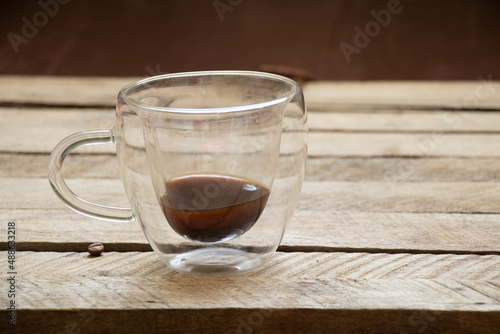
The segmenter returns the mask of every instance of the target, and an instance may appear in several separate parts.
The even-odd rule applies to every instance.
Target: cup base
[[[261,257],[256,254],[249,253],[242,250],[223,248],[209,248],[207,249],[198,249],[174,257],[168,261],[169,267],[179,272],[193,275],[212,276],[217,276],[236,275],[254,269],[264,262]]]

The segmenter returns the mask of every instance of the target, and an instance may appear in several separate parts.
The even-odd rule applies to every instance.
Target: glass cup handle
[[[73,134],[62,140],[54,149],[50,157],[49,170],[49,181],[54,191],[63,202],[72,209],[80,213],[95,218],[123,222],[129,222],[134,220],[133,214],[131,208],[122,208],[105,206],[89,202],[79,197],[69,189],[62,175],[62,167],[64,160],[69,153],[79,147],[85,145],[111,143],[115,142],[112,130],[92,130],[90,131],[84,131]]]

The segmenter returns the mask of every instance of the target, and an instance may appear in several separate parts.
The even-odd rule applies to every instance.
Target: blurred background
[[[490,75],[495,81],[500,74],[500,0],[454,0],[446,1],[424,0],[352,0],[311,1],[297,0],[210,0],[206,1],[74,0],[36,0],[32,1],[2,0],[0,6],[0,74],[83,76],[135,76],[144,77],[163,73],[198,70],[229,69],[261,70],[319,80],[472,80]]]

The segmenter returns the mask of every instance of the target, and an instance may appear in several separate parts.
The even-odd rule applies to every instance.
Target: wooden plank
[[[305,181],[303,187],[298,208],[304,210],[322,211],[385,212],[446,213],[496,213],[500,212],[498,205],[500,201],[500,184],[496,182],[405,182],[394,181],[380,182],[376,181],[356,182],[332,181]],[[27,209],[42,208],[46,209],[63,208],[62,202],[53,193],[46,179],[32,178],[0,178],[0,187],[5,190],[0,194],[0,208],[7,209]],[[117,179],[68,179],[68,183],[73,190],[82,197],[104,205],[117,206],[128,206],[121,181]]]
[[[76,154],[72,153],[66,157],[63,167],[63,172],[66,178],[76,177],[85,178],[120,178],[119,166],[117,158],[115,154]],[[40,177],[47,177],[50,155],[47,153],[37,154],[39,153],[24,153],[20,154],[16,153],[0,153],[0,177],[21,177],[25,178]]]
[[[397,253],[457,253],[500,254],[500,232],[498,228],[499,215],[489,214],[472,215],[423,213],[400,213],[305,211],[300,209],[295,212],[280,247],[284,251],[335,251]],[[108,251],[146,251],[151,249],[138,223],[121,223],[97,220],[76,213],[68,209],[54,209],[33,208],[29,209],[0,209],[0,222],[16,221],[19,237],[17,241],[17,250],[56,251],[64,252],[73,251],[85,252],[89,243],[102,242]],[[1,224],[0,247],[7,247],[6,224]]]
[[[182,276],[169,270],[152,252],[106,253],[99,257],[90,257],[85,253],[18,252],[18,256],[23,265],[23,273],[16,282],[17,332],[32,330],[67,330],[69,323],[73,329],[84,330],[115,331],[126,323],[125,333],[142,333],[147,328],[156,333],[166,329],[186,329],[190,332],[222,331],[233,333],[255,330],[272,333],[285,329],[289,332],[306,324],[317,332],[329,332],[336,327],[343,333],[355,330],[402,331],[426,328],[430,333],[442,331],[495,333],[500,320],[500,279],[498,271],[500,256],[379,254],[319,253],[277,253],[270,261],[257,271],[238,277],[219,278]],[[0,299],[4,306],[9,301],[6,294],[1,294]],[[7,329],[6,321],[1,323],[2,329]],[[210,322],[199,321],[209,316]],[[144,326],[141,321],[152,318]]]
[[[353,112],[337,111],[336,112],[333,107],[331,111],[313,112],[308,112],[308,125],[310,131],[336,131],[391,132],[441,132],[445,133],[454,132],[500,132],[500,113],[492,112],[447,111],[437,110],[428,111],[424,112],[420,111],[399,111],[390,113],[382,111]]]
[[[18,250],[34,250],[38,251],[55,250],[63,252],[74,251],[86,251],[89,244],[96,242],[101,242],[105,244],[107,250],[120,251],[140,250],[147,251],[151,249],[138,223],[122,223],[95,219],[81,215],[67,208],[54,209],[34,208],[28,209],[0,209],[0,216],[3,222],[14,221],[19,234],[16,244]],[[6,247],[7,235],[7,225],[1,224],[0,229],[4,233],[0,238],[1,245]]]
[[[500,113],[492,112],[464,112],[442,111],[437,110],[433,112],[425,112],[411,111],[394,113],[382,112],[375,113],[371,111],[365,112],[308,112],[308,125],[310,131],[340,131],[349,132],[353,131],[376,132],[442,132],[447,133],[452,132],[456,133],[481,132],[488,133],[493,132],[500,133]],[[0,107],[0,114],[3,125],[2,129],[7,137],[16,136],[17,132],[11,130],[22,126],[26,131],[48,135],[52,133],[56,136],[63,137],[74,132],[92,129],[104,129],[113,127],[114,117],[114,110],[110,108],[92,108],[86,109],[64,108],[39,108]],[[42,128],[38,125],[42,123],[46,125]]]
[[[497,125],[500,119],[500,114],[493,112],[457,112],[437,110],[433,112],[410,111],[393,113],[385,112],[338,112],[334,111],[328,112],[308,112],[308,124],[311,131],[325,130],[338,131],[394,131],[401,132],[412,131],[427,132],[432,131],[455,132],[500,132],[500,127]],[[53,130],[62,126],[73,132],[87,129],[102,128],[109,128],[113,125],[114,115],[114,108],[92,108],[86,109],[64,108],[38,108],[0,107],[0,114],[5,124],[22,125],[29,130],[43,130],[36,127],[41,121],[46,122],[46,126]]]
[[[332,252],[294,252],[288,253],[276,252],[268,263],[257,269],[244,275],[244,277],[271,278],[278,280],[314,279],[327,281],[337,279],[360,280],[389,280],[394,279],[417,280],[442,280],[446,279],[470,281],[500,281],[500,255],[407,254],[383,254]],[[100,257],[91,257],[85,252],[19,252],[19,260],[24,278],[64,277],[64,281],[77,277],[97,277],[101,276],[118,278],[123,277],[185,277],[170,269],[152,252],[111,252],[105,251]],[[6,255],[5,251],[0,254]]]
[[[64,77],[42,76],[14,76],[6,75],[0,77],[0,103],[17,104],[65,105],[76,106],[114,106],[119,90],[126,85],[139,79],[128,77],[121,78],[83,77]]]
[[[480,113],[457,123],[455,118],[451,118],[453,123],[448,123],[438,116],[430,125],[426,125],[429,117],[422,115],[388,117],[382,117],[386,122],[375,122],[373,126],[369,125],[371,116],[361,115],[368,120],[357,125],[360,117],[356,114],[339,117],[334,113],[328,113],[326,118],[318,113],[312,115],[312,125],[309,137],[309,156],[496,156],[500,156],[500,136],[498,124],[500,114]],[[101,109],[55,111],[50,109],[35,109],[39,112],[20,109],[2,108],[0,112],[1,116],[0,129],[3,139],[0,143],[0,151],[13,153],[24,152],[50,153],[57,143],[70,134],[84,130],[112,128],[114,120],[114,111]],[[115,149],[114,145],[84,146],[79,152],[94,153],[113,153]],[[402,118],[401,133],[385,133],[398,127],[398,118]],[[346,133],[330,132],[313,132],[320,129],[350,131]],[[336,122],[339,118],[343,119],[339,128]],[[358,132],[366,130],[375,131],[375,133]],[[18,131],[19,127],[26,131]],[[47,126],[40,127],[40,123]],[[26,133],[33,134],[26,137]]]
[[[18,308],[20,325],[24,330],[35,325],[22,318],[26,311],[39,312],[46,311],[52,315],[70,311],[89,316],[94,327],[108,323],[128,312],[145,311],[161,313],[173,323],[185,322],[193,316],[189,309],[208,314],[211,310],[238,309],[236,316],[244,316],[248,312],[261,320],[250,324],[259,326],[279,315],[272,323],[280,323],[298,310],[309,310],[309,319],[318,320],[328,316],[336,318],[338,311],[347,312],[351,319],[360,317],[356,312],[385,315],[387,310],[410,311],[407,316],[427,309],[429,323],[439,323],[438,330],[450,325],[457,329],[464,329],[448,316],[460,317],[467,314],[466,318],[474,322],[477,328],[489,330],[500,313],[500,280],[497,274],[498,256],[477,257],[457,256],[446,258],[439,256],[420,257],[413,255],[388,258],[370,254],[278,254],[259,272],[236,277],[192,277],[175,274],[169,270],[151,253],[106,253],[97,259],[82,253],[19,253],[27,267],[21,279],[16,282]],[[217,317],[217,325],[227,330],[234,326],[237,330],[239,323],[222,321],[222,317]],[[407,325],[408,319],[398,317],[389,323],[397,329]],[[411,263],[428,264],[424,274],[418,274]],[[335,324],[330,320],[314,328],[326,330]],[[165,319],[156,318],[157,329],[166,327]],[[482,324],[473,314],[487,316]],[[101,317],[104,310],[111,312],[112,317]],[[4,306],[8,300],[4,293],[0,298]],[[195,328],[208,328],[195,322]],[[303,318],[289,318],[292,323]],[[366,279],[367,275],[377,277],[376,279]],[[60,326],[62,321],[50,324]]]
[[[201,278],[197,277],[171,277],[151,276],[109,277],[104,274],[96,277],[56,277],[51,275],[47,278],[37,277],[23,277],[18,284],[18,289],[23,292],[18,299],[22,309],[50,310],[55,309],[67,310],[76,309],[203,309],[223,307],[235,308],[268,309],[401,309],[413,310],[417,309],[467,311],[494,311],[500,314],[498,281],[454,281],[389,279],[385,280],[319,280],[311,279],[283,280],[266,277]],[[7,297],[2,297],[3,306]],[[496,291],[492,295],[489,290]],[[46,298],[39,298],[43,294]],[[485,294],[486,290],[491,297]]]
[[[457,214],[390,212],[382,213],[378,212],[316,211],[301,210],[299,206],[286,233],[280,250],[293,250],[297,249],[308,250],[391,252],[399,253],[412,252],[452,253],[487,253],[498,254],[500,250],[500,231],[498,227],[500,216],[495,214]]]
[[[427,81],[387,82],[380,81],[374,82],[367,81],[349,82],[336,82],[322,81],[309,82],[304,88],[304,93],[309,109],[315,109],[332,108],[332,106],[357,107],[363,106],[370,107],[382,107],[409,108],[413,107],[428,108],[477,109],[500,109],[500,82],[493,80],[492,74],[478,78],[478,81],[450,82]]]
[[[60,275],[53,275],[50,266],[46,265],[45,275],[41,276],[23,275],[23,279],[18,282],[18,289],[23,292],[18,299],[22,309],[38,309],[156,309],[160,308],[183,309],[203,309],[220,307],[282,309],[292,308],[331,309],[343,308],[350,309],[415,309],[424,308],[429,310],[500,311],[500,298],[499,280],[421,279],[392,278],[367,280],[330,278],[326,279],[306,277],[267,276],[263,274],[254,277],[246,276],[218,278],[159,275],[153,273],[166,272],[155,266],[153,271],[139,276],[114,275],[112,270],[99,270],[96,276],[91,272],[80,276]],[[81,265],[95,259],[72,261],[70,254],[66,254],[66,260],[63,265],[70,268]],[[125,256],[119,260],[124,265],[132,265],[132,261]],[[38,298],[44,291],[50,292],[43,299]],[[330,268],[320,265],[325,272]],[[2,295],[0,300],[5,301],[7,297]],[[92,300],[84,297],[89,295],[93,295]]]
[[[57,143],[69,135],[79,131],[101,129],[110,129],[114,124],[114,111],[110,109],[88,109],[80,110],[70,109],[70,111],[63,109],[38,108],[33,110],[29,109],[15,108],[0,108],[0,130],[2,134],[2,141],[0,141],[0,151],[11,152],[37,152],[50,153]],[[114,145],[100,145],[86,146],[79,150],[81,152],[115,152]],[[23,132],[18,130],[23,128]]]
[[[410,82],[393,81],[389,82],[374,81],[356,82],[309,82],[304,85],[304,92],[309,108],[328,105],[381,106],[392,106],[398,108],[406,106],[439,107],[483,109],[500,108],[499,82],[492,80],[491,75],[486,75],[476,81],[452,82],[438,82],[434,81]],[[24,103],[55,105],[95,105],[113,106],[119,90],[125,85],[140,78],[58,77],[34,76],[0,76],[0,103]]]
[[[500,159],[494,158],[417,158],[391,157],[376,158],[360,157],[329,157],[325,158],[311,158],[307,161],[306,180],[311,181],[320,181],[324,180],[337,181],[405,181],[409,182],[424,181],[428,182],[441,181],[449,182],[460,181],[493,181],[497,179],[500,168]],[[69,178],[120,178],[116,154],[71,154],[65,159],[64,170],[65,176]],[[0,153],[0,177],[46,177],[49,161],[49,154],[34,154]]]
[[[376,133],[317,133],[311,132],[308,137],[308,148],[310,157],[330,157],[334,156],[347,157],[378,157],[382,156],[441,157],[500,157],[500,134],[446,134],[440,133],[426,134]],[[47,133],[47,137],[40,135],[34,135],[24,140],[20,139],[21,134],[14,134],[8,137],[0,143],[0,151],[11,153],[50,153],[57,143],[63,139],[65,135],[59,136],[53,132],[49,135],[48,131],[42,131]],[[86,146],[78,152],[91,153],[115,153],[115,146],[111,144]],[[67,128],[64,133],[68,132]]]
[[[500,184],[496,182],[406,182],[402,181],[388,182],[367,181],[363,182],[351,182],[305,181],[298,208],[302,210],[325,211],[388,212],[452,213],[499,213],[499,208],[497,204],[500,199]]]
[[[310,157],[325,157],[334,156],[351,157],[355,156],[374,157],[386,156],[437,157],[500,157],[500,134],[447,134],[438,132],[430,134],[373,133],[310,133],[308,137],[308,152]]]
[[[331,157],[327,158],[312,158],[307,160],[306,181],[320,181],[324,180],[337,181],[377,181],[396,182],[400,181],[413,182],[430,182],[439,181],[444,182],[467,181],[492,181],[497,179],[500,168],[500,159],[492,158],[459,158],[419,157],[407,158],[390,157],[380,158],[375,157],[357,158],[336,158]]]
[[[0,195],[0,208],[16,208],[29,210],[37,208],[48,209],[61,208],[65,206],[53,192],[47,178],[40,179],[36,178],[20,178],[0,178],[0,188],[3,190]],[[118,207],[129,207],[124,190],[123,185],[120,179],[99,179],[98,182],[87,179],[66,179],[67,184],[75,193],[83,198],[91,199],[95,202],[99,204]]]

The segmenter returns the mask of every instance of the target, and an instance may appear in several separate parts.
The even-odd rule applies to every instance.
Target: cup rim
[[[229,113],[249,111],[268,107],[279,104],[287,100],[291,100],[295,95],[297,91],[301,89],[297,82],[289,78],[280,75],[264,72],[256,71],[234,70],[215,70],[213,71],[205,71],[183,72],[164,74],[145,78],[131,83],[122,88],[119,92],[118,96],[118,100],[122,99],[128,104],[140,110],[144,110],[158,112],[164,112],[188,114],[194,114]],[[150,106],[139,103],[138,101],[130,98],[127,93],[131,89],[146,85],[152,82],[173,78],[205,76],[213,76],[215,75],[234,75],[254,77],[259,77],[273,79],[289,83],[293,88],[292,92],[289,94],[274,100],[258,103],[239,106],[208,108],[186,108],[170,107]]]

